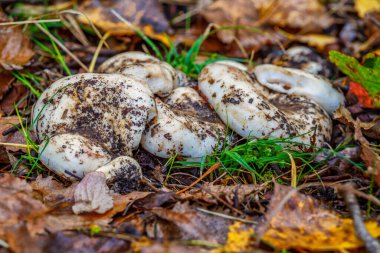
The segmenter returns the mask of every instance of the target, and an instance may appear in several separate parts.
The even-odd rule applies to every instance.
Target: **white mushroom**
[[[75,134],[59,134],[41,143],[39,149],[40,159],[46,167],[50,168],[58,175],[71,181],[74,181],[84,177],[88,173],[94,171],[98,168],[106,164],[112,160],[112,156],[103,148],[101,144],[82,136]]]
[[[331,115],[340,105],[344,104],[344,96],[334,88],[330,82],[318,76],[296,69],[279,67],[274,65],[265,64],[256,66],[254,70],[254,73],[260,83],[265,86],[273,90],[284,93],[304,96],[309,98],[316,102],[326,110]]]
[[[190,87],[180,87],[173,90],[168,97],[161,100],[169,106],[172,110],[181,111],[188,115],[193,116],[205,121],[217,123],[221,123],[220,119],[216,113],[209,105],[199,94],[196,90]]]
[[[152,92],[157,95],[163,97],[168,95],[175,87],[183,86],[186,81],[186,76],[181,72],[176,70],[169,64],[142,52],[127,52],[125,53],[119,54],[105,61],[98,69],[99,72],[104,73],[120,73],[124,75],[134,77],[143,80],[147,82]]]
[[[34,126],[38,137],[41,141],[45,135],[50,137],[58,134],[69,133],[76,133],[91,139],[96,140],[101,143],[110,151],[115,151],[130,155],[133,149],[138,147],[146,122],[150,120],[154,117],[155,113],[154,101],[148,88],[144,86],[144,82],[117,74],[94,74],[89,73],[75,75],[61,79],[52,84],[41,96],[35,105],[33,112],[33,118],[36,122]]]
[[[240,135],[245,137],[254,136],[259,137],[263,136],[284,137],[302,135],[293,140],[302,142],[306,144],[314,144],[319,147],[331,138],[332,125],[331,120],[324,110],[315,102],[301,96],[294,96],[270,91],[251,78],[247,73],[235,67],[217,63],[213,63],[206,66],[202,71],[199,78],[199,89],[216,111],[223,122]]]
[[[107,176],[122,175],[119,179],[126,180],[123,176],[138,175],[128,179],[133,180],[141,174],[141,169],[132,158],[124,159],[122,164],[119,160],[111,161],[115,156],[132,156],[132,150],[138,147],[147,122],[155,116],[156,111],[152,94],[144,82],[118,74],[79,74],[61,79],[52,84],[41,96],[34,107],[33,114],[35,131],[40,140],[46,136],[50,138],[40,145],[40,158],[46,166],[60,175],[70,180],[74,180],[90,172],[95,171],[110,162],[108,167],[102,169]],[[110,166],[115,168],[112,173],[106,169]],[[136,169],[136,171],[126,172],[126,168]],[[129,167],[125,164],[129,162]]]
[[[150,122],[146,131],[143,135],[141,142],[142,147],[149,152],[157,156],[164,158],[168,158],[176,154],[177,154],[185,158],[200,158],[211,153],[222,145],[224,140],[226,131],[224,126],[219,123],[208,122],[186,113],[178,110],[174,110],[157,98],[156,100],[157,112],[157,116]]]

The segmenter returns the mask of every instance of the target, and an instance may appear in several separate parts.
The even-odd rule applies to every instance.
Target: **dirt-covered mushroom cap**
[[[60,176],[69,180],[74,181],[84,177],[88,173],[93,171],[111,161],[112,157],[100,144],[92,140],[76,134],[59,134],[41,143],[39,149],[40,159],[44,165]]]
[[[142,147],[147,151],[157,156],[164,158],[168,158],[176,154],[177,154],[185,158],[200,158],[208,154],[211,154],[217,147],[223,143],[226,131],[223,125],[219,123],[208,122],[181,111],[171,109],[169,105],[167,105],[157,98],[156,101],[157,111],[157,115],[149,124],[143,135],[141,143]]]
[[[344,97],[338,90],[334,89],[331,83],[327,80],[321,77],[296,69],[279,67],[271,64],[257,65],[254,70],[254,73],[258,81],[263,85],[273,90],[284,93],[305,96],[316,102],[326,110],[331,115],[339,106],[344,104]]]
[[[120,156],[96,170],[97,172],[101,172],[105,174],[106,178],[107,185],[110,185],[115,192],[123,193],[138,186],[138,184],[142,177],[142,171],[140,166],[138,162],[134,159],[128,156]]]
[[[98,141],[109,151],[126,155],[131,155],[132,150],[138,147],[145,124],[155,116],[155,111],[154,100],[150,93],[149,89],[145,86],[143,81],[124,76],[120,74],[96,74],[89,73],[75,75],[58,80],[45,90],[35,105],[32,118],[36,121],[35,126],[35,132],[41,141],[45,135],[51,137],[58,134],[69,133],[77,133],[89,139]]]
[[[216,113],[209,105],[199,94],[196,90],[190,87],[178,87],[171,92],[169,96],[161,100],[165,103],[173,110],[178,111],[182,111],[188,115],[198,117],[196,118],[210,122],[218,123],[222,123]]]
[[[134,77],[143,80],[147,82],[152,92],[157,95],[162,97],[166,96],[175,88],[183,85],[186,81],[186,76],[181,72],[176,70],[169,64],[142,52],[125,52],[117,55],[107,60],[99,67],[98,72],[103,73],[120,73],[124,75]]]
[[[216,111],[223,122],[240,135],[244,137],[254,136],[259,137],[265,136],[284,137],[302,135],[294,140],[307,144],[315,144],[320,147],[325,142],[330,140],[332,125],[331,120],[325,111],[315,102],[301,96],[295,96],[271,91],[262,86],[245,72],[237,68],[223,64],[213,63],[206,66],[202,71],[199,78],[199,89]]]

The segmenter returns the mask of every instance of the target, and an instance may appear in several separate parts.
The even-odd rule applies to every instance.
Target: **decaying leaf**
[[[359,16],[363,18],[367,13],[374,11],[380,11],[380,0],[355,0],[355,8],[357,11]]]
[[[87,212],[94,212],[102,214],[109,210],[113,207],[113,200],[110,194],[109,188],[106,183],[106,178],[104,173],[100,172],[91,172],[86,175],[76,187],[74,194],[75,203],[72,208],[74,213],[77,214]]]
[[[111,10],[115,10],[120,15],[143,31],[149,37],[160,40],[168,45],[167,37],[163,33],[168,31],[169,27],[169,23],[163,14],[159,2],[154,0],[111,0],[107,1],[91,0],[86,0],[78,7],[95,25],[101,29],[114,35],[134,35],[135,33],[134,29],[114,16],[111,12]],[[79,20],[84,23],[88,23],[87,17],[81,16],[80,15]]]
[[[1,201],[0,210],[0,239],[7,235],[7,231],[11,231],[22,227],[32,236],[43,231],[45,224],[43,217],[46,213],[48,209],[39,201],[32,198],[32,187],[24,181],[9,174],[3,174],[0,178],[0,197]]]
[[[252,236],[254,235],[254,231],[253,228],[247,228],[242,225],[241,222],[236,222],[230,226],[229,229],[227,241],[223,247],[213,250],[212,253],[235,252],[250,252],[254,250],[254,248],[252,245]]]
[[[380,186],[380,156],[374,149],[371,145],[369,141],[363,136],[362,130],[368,132],[378,126],[373,122],[362,122],[358,119],[354,120],[352,116],[348,110],[344,107],[340,107],[334,114],[334,118],[340,121],[345,124],[351,125],[354,130],[354,135],[355,139],[360,143],[361,153],[361,157],[366,164],[368,168],[368,172],[375,175],[375,179],[376,183]]]
[[[25,100],[20,103],[19,103],[28,93],[28,89],[23,85],[19,83],[18,83],[11,85],[10,89],[9,89],[0,102],[0,114],[4,115],[5,114],[9,114],[14,111],[16,103],[17,105],[18,103],[18,109],[23,108],[27,106],[26,100]]]
[[[182,200],[200,200],[211,203],[218,203],[214,196],[221,197],[224,199],[237,200],[235,199],[242,200],[244,199],[258,188],[256,185],[243,184],[245,185],[232,185],[228,186],[220,185],[215,185],[206,183],[200,188],[196,188],[180,194],[176,197]]]
[[[16,130],[14,133],[11,133],[5,136],[2,135],[2,133],[10,128],[15,125],[19,124],[20,122],[19,118],[16,116],[10,116],[8,117],[0,117],[0,142],[4,143],[25,144],[26,144],[26,142],[24,137],[21,132]],[[16,151],[20,150],[20,149],[25,151],[26,150],[19,147],[6,145],[5,147],[7,150]]]
[[[214,243],[224,243],[228,231],[228,227],[231,223],[231,221],[220,217],[202,213],[189,205],[189,203],[183,203],[177,202],[173,208],[174,209],[159,208],[153,209],[152,212],[157,215],[160,219],[157,224],[153,224],[147,228],[148,235],[149,235],[164,239],[193,240],[205,240]]]
[[[337,214],[322,207],[317,201],[310,197],[297,192],[293,193],[291,197],[277,213],[273,217],[269,214],[276,210],[278,206],[292,188],[280,185],[276,185],[274,194],[268,207],[269,213],[267,222],[271,225],[264,235],[263,240],[279,248],[288,249],[297,247],[309,250],[336,251],[359,248],[363,246],[363,243],[356,235],[352,219],[342,218]],[[366,226],[372,236],[376,238],[380,236],[380,226],[375,222],[366,222]]]
[[[34,54],[29,38],[23,33],[21,27],[7,26],[0,26],[0,64],[3,68],[8,70],[17,69],[22,69],[22,66],[28,63]],[[0,11],[0,22],[6,22],[7,18],[4,13]]]
[[[220,26],[236,27],[240,29],[223,29],[218,34],[219,38],[225,43],[231,43],[236,37],[243,47],[257,49],[263,46],[277,44],[285,39],[281,34],[270,29],[264,28],[264,25],[269,25],[277,27],[296,29],[301,29],[308,32],[319,32],[323,29],[329,27],[332,23],[332,19],[327,13],[325,7],[316,0],[294,0],[290,1],[286,0],[274,0],[270,1],[262,0],[242,0],[234,1],[234,4],[227,0],[218,0],[205,8],[201,13],[207,20]]]

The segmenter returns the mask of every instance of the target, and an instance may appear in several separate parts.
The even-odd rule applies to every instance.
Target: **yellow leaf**
[[[254,234],[254,230],[251,228],[245,229],[240,222],[235,222],[234,224],[229,227],[228,238],[226,244],[221,248],[216,249],[210,252],[212,253],[233,252],[242,252],[251,251],[254,249],[249,245],[253,244],[251,242],[252,235]]]
[[[380,0],[355,0],[355,8],[357,11],[359,16],[363,18],[364,17],[366,13],[374,11],[380,11]]]

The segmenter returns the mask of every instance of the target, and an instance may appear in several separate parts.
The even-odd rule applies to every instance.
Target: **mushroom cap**
[[[199,89],[213,107],[223,122],[240,135],[244,137],[254,136],[259,137],[263,136],[282,137],[280,138],[301,135],[293,140],[298,141],[308,144],[313,144],[315,139],[315,145],[322,146],[324,142],[330,140],[332,124],[331,120],[324,110],[316,103],[300,96],[298,97],[280,93],[272,92],[259,84],[258,82],[249,77],[247,73],[237,68],[223,64],[213,63],[206,66],[202,71],[199,78]],[[315,137],[312,131],[316,126]]]
[[[155,111],[154,100],[150,91],[142,81],[138,80],[118,74],[99,74],[85,73],[63,78],[55,82],[47,89],[43,93],[34,106],[32,118],[36,122],[34,126],[37,137],[41,140],[46,135],[50,137],[58,134],[69,133],[76,133],[99,142],[109,151],[118,154],[131,155],[132,150],[137,148],[140,142],[142,133],[145,128],[146,123],[155,116]]]
[[[40,145],[39,148],[40,159],[45,166],[60,176],[74,182],[79,178],[83,178],[87,173],[92,172],[111,161],[112,157],[100,144],[92,140],[76,134],[61,134],[52,137],[48,140],[43,141]],[[78,177],[71,176],[73,175]]]
[[[174,110],[181,111],[189,115],[197,117],[197,118],[205,121],[217,123],[221,123],[221,122],[218,116],[215,112],[203,98],[199,94],[196,90],[190,87],[178,87],[172,91],[168,97],[162,99],[163,102],[170,106],[170,108]]]
[[[186,158],[200,158],[211,153],[223,143],[226,131],[223,125],[216,123],[207,122],[181,112],[172,110],[169,106],[162,102],[160,99],[156,98],[157,116],[149,123],[148,127],[144,133],[141,142],[142,147],[147,151],[159,157],[168,158],[176,154]]]
[[[176,70],[169,64],[142,52],[125,52],[112,57],[103,63],[98,69],[99,72],[104,73],[119,73],[139,79],[144,80],[148,83],[149,87],[153,93],[161,97],[167,96],[175,87],[182,86],[186,83],[186,77],[183,73]]]
[[[304,96],[318,103],[322,107],[331,115],[339,106],[344,104],[344,97],[340,92],[333,88],[332,84],[324,78],[296,69],[279,67],[271,64],[262,64],[264,65],[259,65],[254,68],[254,73],[258,81],[263,85],[273,90],[284,93]]]

